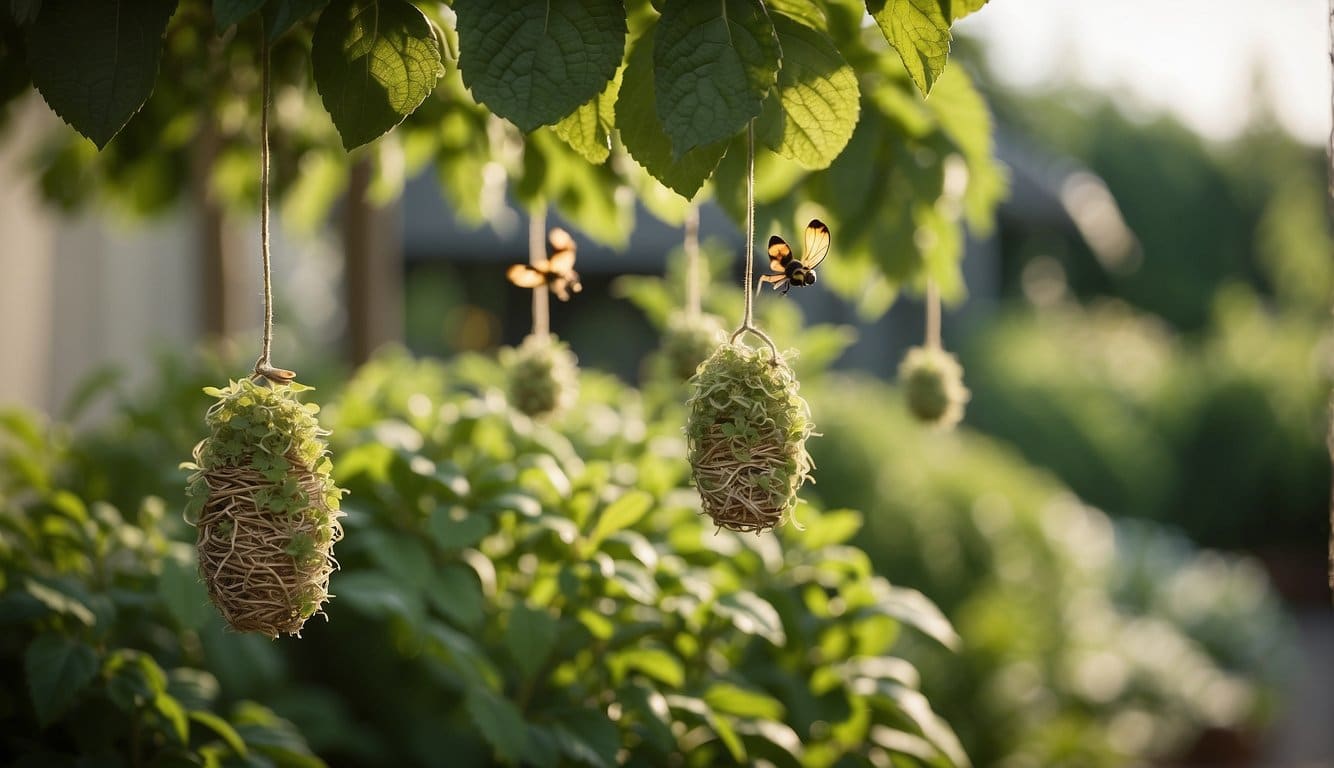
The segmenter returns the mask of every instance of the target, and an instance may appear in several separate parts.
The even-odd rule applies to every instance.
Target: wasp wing
[[[777,272],[781,272],[785,271],[786,265],[791,262],[792,258],[791,248],[782,238],[775,235],[770,238],[768,246],[768,253],[771,263],[770,270]]]
[[[576,246],[574,239],[567,231],[559,227],[555,227],[550,230],[548,234],[548,242],[550,250],[553,254],[564,251],[574,251]]]
[[[821,220],[813,219],[808,224],[805,234],[805,250],[803,254],[802,263],[807,269],[814,270],[826,257],[830,249],[831,236],[828,228]]]
[[[573,268],[576,256],[574,249],[558,251],[552,255],[546,265],[546,269],[551,272],[558,275],[565,275],[573,272]]]
[[[507,279],[516,286],[527,288],[535,288],[547,283],[547,273],[529,265],[515,264],[508,268],[506,275]]]

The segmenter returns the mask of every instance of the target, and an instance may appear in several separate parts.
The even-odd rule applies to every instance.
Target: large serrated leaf
[[[558,628],[556,621],[545,611],[519,603],[511,610],[505,634],[505,645],[519,668],[525,680],[532,677],[546,660],[556,640]]]
[[[614,109],[621,83],[620,70],[600,94],[582,105],[552,127],[553,132],[580,155],[591,163],[600,164],[606,161],[610,154],[611,140],[615,117]]]
[[[33,83],[51,108],[78,132],[92,141],[102,149],[141,107],[152,92],[162,52],[162,39],[176,4],[175,0],[45,0],[27,32],[28,66]]]
[[[270,42],[276,40],[301,19],[322,9],[328,4],[330,0],[267,0],[263,10],[265,33]]]
[[[624,52],[627,23],[624,5],[616,0],[547,0],[538,3],[525,0],[458,0],[454,3],[460,41],[460,68],[464,81],[477,99],[497,114],[510,120],[526,133],[542,125],[554,124],[600,93],[615,74]]]
[[[758,136],[774,151],[809,169],[816,170],[828,167],[845,148],[855,129],[860,113],[860,91],[856,75],[827,35],[779,14],[771,17],[784,53],[775,91],[766,99],[763,117],[758,124]]]
[[[511,764],[517,763],[524,750],[527,739],[527,726],[519,709],[510,701],[481,686],[471,686],[467,692],[466,709],[479,731],[503,762]]]
[[[667,3],[655,28],[653,61],[657,113],[672,144],[674,157],[680,157],[689,150],[732,137],[761,112],[763,101],[776,82],[781,56],[779,43],[766,10],[760,0],[723,0],[711,3],[677,0]]]
[[[437,79],[444,74],[440,45],[434,29],[424,15],[407,0],[334,0],[322,14],[313,35],[311,58],[317,88],[347,150],[377,139],[412,113],[435,87]]]
[[[912,80],[924,96],[929,94],[935,82],[945,67],[951,45],[950,21],[938,0],[867,0],[867,7],[886,39],[897,51]]]
[[[657,117],[653,65],[653,37],[645,34],[631,45],[615,110],[615,121],[623,144],[633,159],[662,184],[686,199],[692,199],[711,175],[726,151],[728,142],[723,140],[695,148],[678,157],[674,156],[671,141]]]
[[[240,22],[261,8],[267,0],[213,0],[212,9],[216,31],[220,34],[230,27]]]
[[[29,646],[24,657],[24,667],[30,694],[39,723],[44,725],[52,722],[70,706],[78,695],[94,678],[98,669],[97,657],[92,648],[71,638],[45,633],[37,638]]]

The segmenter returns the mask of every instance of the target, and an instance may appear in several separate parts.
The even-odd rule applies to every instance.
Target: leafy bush
[[[172,393],[149,396],[158,406],[115,467],[141,473],[123,478],[99,476],[94,457],[114,444],[113,435],[69,441],[60,427],[44,433],[17,416],[6,423],[20,446],[3,451],[4,617],[23,631],[6,633],[1,658],[10,699],[4,735],[7,751],[46,761],[50,747],[122,761],[228,761],[226,748],[288,765],[311,760],[300,737],[271,711],[290,719],[317,753],[340,765],[486,763],[700,765],[766,760],[775,765],[867,764],[893,758],[903,764],[951,766],[968,762],[951,731],[921,695],[916,667],[894,652],[919,634],[927,644],[956,644],[954,632],[928,599],[874,575],[867,555],[845,543],[861,524],[856,512],[801,510],[804,527],[762,537],[713,531],[686,485],[680,407],[650,412],[635,391],[593,373],[583,376],[579,406],[552,424],[537,423],[506,406],[500,365],[470,356],[447,366],[390,355],[363,368],[326,407],[339,483],[351,490],[328,621],[311,623],[299,642],[224,634],[198,583],[183,527],[154,500],[134,519],[118,520],[98,501],[88,522],[60,523],[85,504],[65,488],[159,487],[180,497],[184,472],[164,485],[161,456],[190,448],[148,438],[173,434],[190,412],[173,413]],[[96,662],[71,711],[50,710],[22,657],[59,652],[79,659],[78,680]],[[65,736],[113,719],[84,717],[86,706],[113,707],[129,701],[122,722],[100,741],[67,741]],[[121,668],[139,670],[138,699],[119,698]],[[176,712],[203,724],[181,738]],[[208,695],[194,695],[170,680],[195,679]],[[100,530],[89,540],[63,530]],[[113,429],[126,434],[137,426],[117,420]],[[230,722],[206,716],[214,711],[232,712]],[[40,730],[38,710],[55,721]],[[233,745],[226,722],[241,736]]]
[[[0,677],[5,683],[0,692],[0,750],[19,761],[14,765],[48,766],[83,765],[76,757],[91,758],[107,765],[217,765],[223,762],[296,766],[319,765],[291,725],[260,704],[239,700],[225,707],[217,677],[207,670],[200,636],[191,631],[209,612],[198,584],[191,547],[168,538],[175,528],[161,499],[148,496],[129,517],[106,502],[87,503],[61,487],[69,451],[64,431],[15,411],[0,415],[0,627]]]
[[[1030,316],[1011,315],[972,341],[965,356],[969,373],[988,385],[979,389],[970,409],[970,424],[1014,443],[1032,461],[1051,468],[1081,496],[1117,515],[1147,517],[1183,527],[1193,540],[1210,546],[1309,548],[1310,541],[1325,541],[1323,519],[1309,511],[1325,507],[1330,477],[1323,432],[1330,377],[1315,354],[1327,334],[1320,325],[1293,313],[1276,313],[1263,306],[1249,290],[1235,286],[1219,295],[1212,331],[1199,341],[1177,339],[1155,320],[1113,303],[1086,309],[1070,306]]]
[[[1149,524],[1118,532],[1104,514],[1085,506],[1051,476],[1034,470],[1012,453],[968,431],[953,435],[926,431],[911,421],[902,402],[885,386],[847,378],[807,392],[825,438],[811,442],[820,480],[814,491],[829,505],[855,505],[865,510],[868,522],[859,540],[888,579],[920,589],[935,599],[963,637],[960,653],[946,658],[922,646],[924,690],[956,729],[969,754],[980,765],[1117,765],[1180,754],[1207,728],[1260,729],[1271,714],[1289,640],[1275,596],[1254,564],[1215,553],[1196,553],[1188,543]]]

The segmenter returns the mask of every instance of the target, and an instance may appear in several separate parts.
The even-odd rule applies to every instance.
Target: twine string
[[[530,214],[529,225],[529,263],[535,267],[541,265],[546,260],[546,204],[538,204]],[[544,339],[549,336],[549,290],[545,282],[533,288],[532,309],[532,335]]]
[[[701,314],[701,290],[700,249],[698,232],[699,226],[699,214],[698,207],[692,204],[686,211],[684,222],[684,241],[683,246],[686,263],[686,316],[694,321]]]
[[[273,297],[271,271],[270,238],[270,164],[269,119],[271,94],[270,55],[268,40],[262,19],[260,23],[261,46],[260,50],[261,70],[260,150],[261,169],[260,188],[260,224],[261,256],[264,309],[264,318],[261,342],[261,353],[254,367],[253,378],[274,383],[288,383],[295,379],[295,372],[273,367],[271,360],[273,329]]]
[[[755,231],[754,172],[755,145],[753,120],[747,125],[746,234],[746,248],[743,283],[744,305],[744,312],[741,326],[731,334],[729,341],[734,344],[744,333],[749,332],[761,339],[769,348],[775,363],[779,360],[778,350],[770,337],[753,324],[753,295],[750,287],[754,279],[753,270]]]
[[[933,279],[928,278],[926,285],[926,295],[925,299],[926,309],[926,344],[928,348],[937,350],[942,348],[941,337],[941,303],[937,285]]]

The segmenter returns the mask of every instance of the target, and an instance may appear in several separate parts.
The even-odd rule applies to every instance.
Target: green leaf
[[[786,640],[785,632],[779,614],[772,604],[752,592],[742,591],[722,596],[714,606],[714,612],[730,620],[735,628],[743,633],[762,636],[777,646],[782,646]]]
[[[951,44],[950,23],[938,0],[867,0],[867,7],[886,39],[897,51],[912,80],[924,96],[929,94],[935,82],[945,67]]]
[[[517,664],[524,679],[531,678],[541,667],[549,655],[556,640],[558,627],[556,620],[543,610],[531,608],[519,602],[510,613],[504,639],[506,647]]]
[[[34,84],[48,104],[65,122],[103,149],[145,102],[153,90],[162,50],[162,39],[176,4],[175,0],[45,0],[36,18],[27,30],[28,67]]]
[[[433,580],[426,585],[426,597],[435,608],[465,628],[474,628],[480,623],[483,616],[483,596],[476,572],[466,566],[455,563],[446,566],[439,571]]]
[[[514,122],[524,132],[559,121],[601,92],[618,69],[624,50],[627,23],[624,4],[616,0],[456,0],[460,54],[459,66],[465,84],[473,91],[474,97],[498,115]]]
[[[110,656],[103,667],[108,680],[107,691],[110,700],[123,710],[129,712],[148,702],[153,702],[166,691],[167,675],[154,659],[146,653],[131,649],[119,649]]]
[[[646,492],[637,490],[626,493],[603,509],[588,539],[587,548],[590,553],[598,549],[606,538],[615,532],[634,525],[649,511],[653,504],[653,497]]]
[[[169,724],[171,733],[176,736],[180,744],[187,744],[189,740],[189,727],[187,713],[178,700],[164,692],[154,698],[153,709]]]
[[[552,727],[560,752],[579,762],[599,768],[610,768],[618,764],[616,756],[621,744],[620,734],[616,726],[603,711],[596,710],[578,710],[559,715],[558,722]]]
[[[610,154],[611,136],[614,127],[615,113],[614,108],[621,83],[621,74],[619,70],[601,93],[555,124],[552,129],[555,134],[590,163],[599,164],[604,163]]]
[[[164,559],[162,572],[158,580],[157,591],[168,611],[182,629],[198,629],[212,614],[212,609],[208,602],[205,590],[201,584],[191,548],[186,560],[176,556],[170,556]]]
[[[419,615],[421,608],[418,595],[408,593],[395,581],[386,574],[378,571],[357,571],[335,575],[331,585],[335,597],[352,609],[370,618],[386,619],[395,616],[411,621]]]
[[[486,741],[492,745],[496,754],[502,761],[513,764],[517,762],[522,753],[527,737],[527,726],[519,709],[511,702],[480,686],[471,686],[467,693],[466,710]]]
[[[275,41],[300,20],[322,9],[329,4],[329,0],[267,0],[263,10],[264,16],[265,33],[270,42]]]
[[[860,92],[856,75],[827,35],[776,13],[771,19],[782,47],[783,59],[775,90],[765,102],[764,117],[758,122],[758,135],[771,149],[806,168],[816,170],[828,167],[847,145],[857,124],[860,112]]]
[[[781,54],[779,43],[764,6],[759,0],[723,0],[711,3],[677,0],[667,3],[655,29],[653,57],[656,111],[671,141],[675,159],[694,148],[730,138],[761,112],[762,102],[776,82]]]
[[[715,711],[742,717],[775,720],[781,720],[784,715],[784,707],[780,701],[767,694],[742,688],[731,683],[721,682],[710,685],[703,697],[704,701]]]
[[[53,634],[42,634],[32,642],[25,653],[24,666],[30,694],[39,724],[49,725],[68,709],[78,695],[94,678],[98,669],[97,656],[92,648],[73,639]]]
[[[258,10],[265,4],[266,0],[213,0],[212,5],[216,31],[220,34],[232,26],[240,22]]]
[[[989,0],[938,0],[942,10],[949,19],[951,23],[960,19],[982,8]]]
[[[468,509],[462,506],[441,506],[432,511],[426,525],[427,532],[438,547],[446,551],[458,550],[473,546],[479,542],[491,532],[493,521],[491,516],[481,511]]]
[[[247,753],[246,745],[237,731],[225,720],[212,712],[201,710],[193,710],[188,713],[189,718],[208,728],[218,735],[237,756],[245,757]]]
[[[863,520],[862,513],[850,510],[836,510],[820,514],[815,520],[807,522],[807,529],[800,539],[801,546],[809,550],[815,550],[827,546],[841,544],[849,540],[860,530]]]
[[[444,74],[440,45],[433,26],[417,8],[405,0],[334,0],[322,14],[313,35],[311,56],[316,86],[347,150],[378,138],[412,113],[435,88],[436,80]]]
[[[684,683],[685,675],[683,663],[673,654],[660,648],[631,648],[617,653],[609,659],[608,664],[614,675],[622,679],[628,670],[637,671],[660,682],[669,688],[680,688]]]
[[[876,607],[883,613],[919,630],[948,648],[956,650],[961,640],[947,618],[933,602],[919,591],[901,587],[890,587],[885,594],[879,596]]]
[[[674,154],[671,141],[657,117],[653,63],[653,37],[645,34],[632,44],[615,108],[616,126],[627,151],[649,174],[682,197],[692,199],[712,174],[726,151],[728,142],[723,140],[693,149],[678,157]]]
[[[894,701],[902,712],[920,729],[922,735],[950,759],[955,766],[967,767],[971,765],[967,755],[957,737],[947,722],[934,711],[925,695],[920,692],[889,681],[880,681],[876,689],[878,693]]]

